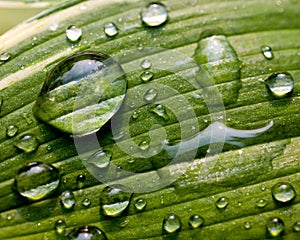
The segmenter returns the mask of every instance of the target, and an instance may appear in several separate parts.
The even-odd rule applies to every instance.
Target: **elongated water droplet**
[[[79,41],[80,37],[81,39],[82,33],[82,29],[78,27],[74,26],[76,25],[73,25],[69,26],[66,30],[66,35],[67,39],[71,42],[75,42]]]
[[[166,121],[170,120],[169,119],[169,117],[167,113],[165,108],[161,105],[159,104],[150,109],[150,111],[154,113],[165,120]]]
[[[0,55],[0,64],[7,61],[11,58],[11,54],[6,52],[1,52]]]
[[[106,23],[104,26],[104,30],[105,34],[109,37],[113,37],[117,35],[118,34],[118,30],[117,26],[113,23],[112,22],[110,23]]]
[[[36,117],[64,132],[76,135],[86,135],[95,132],[101,127],[116,113],[124,99],[127,86],[127,82],[124,75],[124,72],[119,63],[110,57],[102,53],[88,51],[75,54],[62,61],[51,71],[46,80],[39,96],[34,106],[33,110]]]
[[[84,185],[84,183],[86,179],[85,175],[81,174],[79,174],[76,179],[77,181],[78,188],[82,188]]]
[[[117,185],[108,186],[104,188],[100,196],[100,204],[102,213],[107,216],[112,217],[120,216],[128,208],[131,198],[132,195],[125,186],[119,184],[115,184]]]
[[[158,94],[157,90],[153,89],[149,89],[145,94],[144,97],[145,101],[148,101],[149,102],[154,100]]]
[[[141,142],[140,141],[139,148],[144,151],[148,149],[149,149],[149,145],[148,141],[145,140]]]
[[[270,60],[274,58],[273,52],[271,48],[272,47],[267,46],[263,46],[262,45],[261,50],[263,54],[266,59]]]
[[[81,201],[83,202],[81,202],[83,206],[88,207],[92,204],[91,203],[89,199],[87,198],[86,198]]]
[[[66,231],[66,222],[64,220],[60,219],[56,221],[55,224],[54,228],[55,232],[59,235],[64,235]]]
[[[275,200],[280,203],[286,203],[290,202],[296,197],[296,193],[295,190],[291,184],[279,182],[272,187],[272,195]]]
[[[60,199],[62,206],[66,209],[70,209],[74,207],[75,203],[75,197],[72,191],[68,190],[65,190],[65,191],[61,193]]]
[[[168,17],[168,11],[165,5],[161,3],[150,3],[150,4],[141,10],[140,16],[143,23],[147,26],[151,27],[155,27],[159,26],[163,24],[167,21]]]
[[[144,210],[147,204],[146,200],[142,198],[139,198],[138,200],[137,198],[134,204],[135,208],[140,211]]]
[[[259,208],[263,208],[267,205],[267,201],[263,199],[259,199],[256,203],[256,206]]]
[[[244,223],[244,228],[247,230],[251,229],[251,223],[247,221],[247,222]]]
[[[75,228],[67,234],[67,239],[72,240],[93,240],[91,239],[100,240],[107,240],[107,238],[104,232],[100,229],[96,227],[92,226],[85,226],[83,227]]]
[[[6,132],[8,137],[12,137],[16,135],[18,131],[18,128],[16,126],[12,125],[11,125],[7,127],[7,131]]]
[[[14,142],[14,145],[18,148],[22,150],[27,153],[34,151],[37,147],[38,147],[39,143],[35,136],[29,135],[25,135],[21,137]]]
[[[228,203],[228,199],[226,197],[223,197],[219,198],[216,202],[216,207],[219,209],[225,209],[227,207]]]
[[[148,59],[146,59],[141,62],[141,67],[144,69],[150,69],[152,65],[152,62]]]
[[[201,227],[204,223],[204,219],[201,216],[197,215],[192,215],[189,220],[189,225],[193,228],[197,228]]]
[[[272,218],[268,220],[267,225],[267,234],[272,237],[277,237],[281,235],[283,233],[284,229],[284,225],[283,221],[279,218]]]
[[[165,218],[164,217],[163,224],[163,229],[168,233],[173,233],[181,230],[182,224],[180,219],[177,215],[173,214],[172,214]]]
[[[142,73],[140,77],[143,82],[147,82],[151,80],[153,78],[153,74],[151,72],[147,71],[146,71]]]
[[[100,150],[96,152],[86,161],[91,164],[92,164],[97,167],[102,169],[108,167],[110,163],[111,159],[111,154],[103,151],[104,150]]]
[[[293,230],[296,232],[300,232],[300,221],[296,222],[293,226]]]
[[[57,169],[51,165],[44,163],[36,162],[32,162],[21,168],[18,172],[15,178],[16,188],[19,194],[28,199],[33,200],[39,200],[49,195],[54,192],[57,188],[60,182],[60,178],[58,169]]]
[[[293,91],[294,85],[294,80],[290,73],[275,73],[271,75],[265,80],[265,83],[267,87],[271,94],[275,97],[280,98],[284,97],[288,95]]]

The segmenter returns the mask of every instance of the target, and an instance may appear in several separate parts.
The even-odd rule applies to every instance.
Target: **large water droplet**
[[[104,150],[100,150],[96,152],[92,155],[92,156],[88,158],[87,162],[90,164],[92,164],[97,167],[102,169],[108,167],[110,163],[111,158],[111,154],[103,151]]]
[[[83,226],[85,227],[81,227],[73,229],[72,231],[67,234],[67,239],[72,240],[95,240],[107,240],[107,238],[104,232],[100,229],[96,227],[92,226]]]
[[[197,228],[201,227],[204,223],[204,219],[201,216],[197,215],[192,215],[189,220],[189,225],[193,228]]]
[[[256,203],[256,206],[259,208],[263,208],[267,205],[267,201],[263,199],[259,199]]]
[[[153,89],[149,89],[145,94],[144,97],[145,101],[148,101],[149,102],[154,100],[158,94],[157,90]]]
[[[152,62],[148,59],[146,59],[141,62],[141,66],[143,69],[147,69],[151,68],[152,64]]]
[[[284,97],[288,95],[293,91],[294,85],[294,80],[290,73],[274,73],[265,80],[265,83],[268,89],[273,96],[279,98]]]
[[[147,71],[146,71],[142,73],[140,77],[143,82],[147,82],[151,80],[153,78],[153,74],[151,72]]]
[[[2,52],[1,54],[0,52],[0,64],[7,61],[11,58],[11,54],[6,52]]]
[[[219,198],[216,202],[216,207],[219,209],[225,209],[227,207],[228,203],[228,199],[226,197],[223,197]]]
[[[72,191],[68,190],[66,190],[61,194],[60,198],[62,206],[66,209],[70,209],[74,207],[75,203],[75,197]]]
[[[113,37],[117,35],[118,34],[118,30],[117,26],[113,23],[112,22],[110,23],[106,23],[104,26],[104,30],[105,34],[109,37]]]
[[[160,104],[157,105],[150,109],[150,111],[154,113],[165,120],[166,121],[170,120],[169,119],[169,117],[165,108]]]
[[[159,26],[163,24],[167,21],[168,17],[168,11],[165,5],[161,3],[150,3],[147,7],[143,8],[140,14],[141,19],[143,23],[147,26],[151,27],[155,27]]]
[[[44,84],[33,110],[36,117],[55,127],[64,132],[76,135],[86,135],[95,132],[107,122],[118,110],[125,96],[127,85],[123,70],[120,65],[113,59],[103,53],[87,51],[75,54],[60,62],[49,74]]]
[[[267,223],[267,232],[269,236],[274,237],[280,236],[283,233],[284,229],[284,225],[283,221],[279,218],[271,218],[273,219],[269,219]]]
[[[55,224],[54,229],[56,233],[60,235],[64,235],[66,231],[66,222],[64,220],[60,219],[56,221]]]
[[[128,192],[128,190],[125,186],[121,185],[111,185],[113,186],[108,186],[104,188],[100,196],[100,200],[101,210],[104,215],[111,217],[115,217],[121,215],[128,208],[132,194],[132,193]]]
[[[60,178],[58,169],[57,169],[51,165],[44,163],[36,162],[32,162],[25,166],[20,169],[17,174],[15,178],[16,187],[19,194],[31,200],[39,200],[49,195],[54,192],[57,188],[60,182]]]
[[[38,147],[39,143],[35,136],[29,135],[25,135],[21,137],[14,142],[14,145],[18,148],[22,150],[27,153],[34,151],[37,147]]]
[[[180,219],[177,215],[173,214],[172,214],[165,218],[164,217],[163,224],[163,229],[168,233],[173,233],[181,230],[182,224]]]
[[[300,221],[296,222],[293,226],[293,230],[297,232],[300,232]]]
[[[66,35],[67,39],[71,42],[75,42],[79,41],[80,37],[81,39],[82,33],[82,29],[78,27],[74,26],[76,25],[73,25],[69,26],[66,30]]]
[[[137,198],[134,204],[135,208],[140,211],[144,210],[147,204],[146,200],[142,198],[139,198],[138,200]]]
[[[6,132],[8,137],[12,137],[16,135],[18,131],[18,128],[16,126],[12,125],[11,125],[7,127],[7,131]]]
[[[286,203],[290,202],[296,197],[296,193],[295,190],[291,184],[279,182],[272,187],[272,193],[273,197],[277,202],[282,203]]]
[[[267,46],[263,46],[262,45],[261,50],[263,54],[266,59],[270,60],[274,58],[273,52],[271,48],[272,47]]]

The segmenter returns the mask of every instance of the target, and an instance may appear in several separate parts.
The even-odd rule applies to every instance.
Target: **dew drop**
[[[110,165],[111,158],[111,154],[106,152],[102,150],[99,150],[89,157],[87,161],[90,164],[92,164],[97,167],[101,169],[106,168]]]
[[[144,69],[150,69],[152,65],[152,62],[148,59],[146,59],[141,62],[141,67]]]
[[[84,199],[83,199],[81,203],[82,203],[83,206],[88,207],[91,205],[91,201],[87,198],[86,198]]]
[[[61,193],[60,199],[62,206],[66,209],[70,209],[74,207],[75,203],[75,197],[72,191],[68,190],[65,190],[65,191]]]
[[[153,74],[151,72],[147,71],[143,72],[140,76],[141,80],[144,82],[148,82],[149,81],[153,78]]]
[[[294,80],[292,76],[288,73],[275,73],[271,75],[265,80],[265,83],[268,89],[273,96],[279,98],[284,97],[288,95],[293,91],[294,85]]]
[[[27,153],[29,153],[33,151],[37,148],[39,144],[38,141],[35,136],[29,135],[25,135],[17,139],[14,143],[15,146],[21,150],[22,150]]]
[[[272,47],[267,46],[263,46],[262,45],[261,50],[264,56],[267,60],[270,60],[274,58],[273,52],[271,48]]]
[[[100,229],[96,227],[92,226],[83,226],[85,227],[81,227],[75,228],[67,234],[67,239],[72,240],[89,240],[93,239],[98,240],[107,240],[107,238],[104,232]]]
[[[139,148],[144,151],[148,149],[149,149],[149,143],[145,140],[141,142],[140,141]]]
[[[300,221],[296,222],[293,226],[293,230],[296,232],[300,232]]]
[[[139,113],[136,111],[133,112],[131,117],[133,118],[131,119],[137,119],[139,117]]]
[[[256,206],[259,208],[263,208],[267,205],[267,201],[263,199],[259,199],[256,203]]]
[[[284,229],[284,225],[283,221],[279,218],[272,218],[268,220],[267,225],[267,232],[269,236],[274,237],[280,236],[283,233]]]
[[[296,193],[295,190],[291,184],[279,182],[272,187],[272,195],[275,200],[280,203],[286,203],[290,202],[296,197]]]
[[[149,89],[145,94],[144,96],[144,100],[149,102],[154,100],[157,96],[158,94],[157,90],[153,89]]]
[[[105,34],[109,37],[113,37],[117,35],[119,31],[116,25],[115,24],[111,22],[112,23],[106,23],[104,26],[104,30]]]
[[[75,54],[62,61],[52,69],[47,78],[38,97],[33,109],[34,115],[39,119],[64,132],[74,135],[85,135],[93,133],[97,131],[118,111],[125,96],[127,85],[123,69],[116,61],[107,55],[99,52],[86,51]]]
[[[125,227],[129,224],[129,220],[127,219],[123,220],[125,221],[121,221],[119,225],[120,225],[120,227],[124,228]]]
[[[11,125],[7,127],[7,131],[6,132],[8,137],[12,137],[16,135],[18,131],[18,128],[16,126],[12,125]]]
[[[192,215],[189,220],[189,225],[193,228],[197,228],[201,227],[204,223],[204,219],[201,216],[197,215]]]
[[[134,205],[136,209],[140,211],[144,210],[147,204],[146,200],[142,198],[138,198],[140,199],[136,199]]]
[[[120,216],[128,207],[130,203],[130,200],[132,195],[125,186],[118,184],[114,185],[113,185],[105,187],[102,192],[100,196],[100,204],[102,213],[107,216],[112,217]]]
[[[54,192],[57,188],[60,182],[60,178],[58,169],[57,169],[51,165],[45,163],[35,162],[31,162],[19,170],[15,178],[16,188],[19,194],[28,199],[34,201],[39,200],[49,195]]]
[[[223,197],[219,198],[216,202],[216,207],[219,209],[225,209],[227,207],[228,203],[228,199],[226,197]]]
[[[82,188],[84,185],[84,183],[86,179],[85,175],[81,174],[79,174],[76,179],[77,181],[78,188]]]
[[[165,218],[164,217],[163,224],[163,229],[168,233],[173,233],[181,230],[182,224],[180,219],[177,215],[173,214],[172,214]]]
[[[155,27],[159,26],[163,24],[167,21],[168,17],[168,11],[165,5],[161,3],[150,3],[149,5],[142,9],[141,13],[140,14],[141,19],[144,24],[149,27]]]
[[[0,64],[7,61],[11,58],[11,54],[6,52],[1,52],[0,55]]]
[[[73,25],[69,26],[66,30],[66,36],[69,41],[74,43],[75,42],[79,41],[80,37],[81,39],[82,33],[82,29],[75,26],[76,25]]]
[[[64,235],[66,231],[66,222],[64,220],[60,219],[56,221],[55,224],[54,228],[55,232],[59,235]]]
[[[165,108],[161,105],[159,104],[157,105],[150,109],[151,110],[149,111],[154,113],[165,120],[166,121],[170,120],[169,119],[169,117],[167,113]]]
[[[247,230],[251,229],[251,223],[247,221],[247,222],[244,223],[244,228]]]
[[[7,220],[10,221],[13,219],[13,215],[11,214],[7,214],[6,217]]]

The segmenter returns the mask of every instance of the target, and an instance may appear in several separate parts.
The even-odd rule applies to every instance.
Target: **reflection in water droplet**
[[[151,72],[147,71],[146,71],[142,73],[140,77],[142,81],[146,82],[151,80],[153,78],[153,74]]]
[[[165,5],[161,3],[150,3],[147,7],[143,8],[140,14],[141,19],[143,23],[147,26],[151,27],[155,27],[159,26],[163,24],[167,21],[168,15],[168,11]]]
[[[153,89],[149,89],[145,94],[144,97],[145,101],[148,101],[149,102],[154,100],[158,94],[157,90]]]
[[[86,179],[85,175],[81,174],[79,174],[76,179],[77,181],[78,188],[82,188],[84,185],[84,183]]]
[[[75,42],[79,41],[80,37],[81,39],[82,33],[82,29],[77,27],[73,25],[72,25],[68,27],[66,31],[66,35],[67,39],[71,42]]]
[[[201,227],[204,223],[204,219],[201,216],[197,215],[192,215],[189,220],[189,225],[193,228],[197,228]]]
[[[14,145],[21,150],[22,150],[27,153],[34,151],[38,146],[39,145],[38,141],[35,136],[29,135],[25,135],[21,137],[14,142]]]
[[[142,199],[144,198],[139,198],[138,200],[137,198],[134,204],[135,208],[140,211],[144,210],[147,204],[146,200]]]
[[[118,30],[117,26],[113,23],[112,22],[110,23],[106,23],[104,26],[104,30],[105,34],[109,37],[113,37],[117,35],[118,34]]]
[[[256,203],[256,206],[260,208],[264,208],[267,204],[267,201],[263,199],[259,199]]]
[[[283,233],[284,229],[284,225],[283,221],[279,218],[271,218],[273,219],[269,219],[267,223],[267,232],[269,236],[274,237],[280,236]]]
[[[271,47],[267,46],[263,46],[262,45],[261,50],[265,58],[269,60],[273,59],[274,57]]]
[[[55,224],[54,229],[56,233],[60,235],[64,235],[66,231],[66,222],[64,220],[60,219],[56,221]]]
[[[296,222],[293,226],[293,230],[297,232],[300,232],[300,221]]]
[[[0,55],[0,64],[7,61],[11,58],[11,54],[6,52],[1,52]]]
[[[72,240],[93,240],[91,239],[100,240],[107,240],[107,238],[104,232],[100,229],[96,227],[92,226],[85,226],[83,227],[75,228],[67,234],[67,239]]]
[[[274,73],[265,80],[265,83],[268,89],[273,96],[279,98],[284,97],[288,95],[293,91],[294,85],[294,80],[290,73]]]
[[[165,218],[164,217],[163,224],[163,229],[168,233],[173,233],[181,230],[182,224],[180,219],[177,215],[173,214],[172,214]]]
[[[148,59],[146,59],[141,62],[141,66],[143,69],[147,69],[151,68],[152,64],[152,62]]]
[[[132,193],[128,192],[128,190],[125,186],[121,185],[117,184],[119,185],[114,185],[105,187],[102,192],[100,196],[100,204],[102,213],[107,216],[113,217],[120,216],[128,208],[132,194]]]
[[[286,203],[290,202],[296,197],[296,193],[292,185],[288,183],[283,183],[279,182],[272,187],[272,195],[274,199],[278,202],[282,203]]]
[[[251,223],[249,222],[245,222],[244,224],[244,228],[247,230],[251,229]]]
[[[103,151],[104,150],[99,150],[96,152],[87,159],[87,162],[90,164],[92,164],[97,167],[102,169],[108,167],[110,163],[111,159],[111,154]]]
[[[219,209],[225,209],[227,207],[228,203],[228,199],[226,197],[223,197],[219,198],[216,202],[216,207]]]
[[[167,113],[165,108],[162,105],[158,104],[159,105],[155,105],[152,109],[151,107],[150,112],[153,112],[154,113],[165,120],[166,121],[170,120],[169,119],[169,117]]]
[[[74,207],[75,203],[75,197],[72,191],[68,190],[67,190],[63,192],[62,193],[60,197],[61,202],[62,206],[66,209],[70,209]]]
[[[51,165],[44,163],[36,162],[32,162],[21,168],[16,175],[15,180],[16,188],[19,194],[28,199],[33,200],[39,200],[49,195],[54,192],[57,188],[60,182],[60,178],[58,169],[57,169]]]
[[[18,131],[18,128],[16,126],[12,125],[11,125],[7,127],[7,131],[6,132],[8,137],[12,137],[16,135]]]

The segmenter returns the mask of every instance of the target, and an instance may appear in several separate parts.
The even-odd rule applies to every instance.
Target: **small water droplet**
[[[65,191],[61,193],[60,199],[62,206],[66,209],[70,209],[74,207],[75,203],[75,197],[72,191],[68,190],[65,190]]]
[[[140,76],[141,80],[144,82],[148,82],[149,81],[153,78],[153,74],[151,72],[147,71],[143,72]]]
[[[133,112],[131,117],[133,118],[131,119],[137,119],[139,117],[139,113],[136,111]]]
[[[251,229],[251,223],[247,221],[247,222],[244,223],[244,228],[247,230]]]
[[[10,221],[13,219],[13,215],[11,214],[7,214],[6,217],[7,220]]]
[[[228,203],[228,199],[226,197],[223,197],[219,198],[216,202],[216,207],[219,209],[225,209],[227,207]]]
[[[49,28],[51,31],[56,31],[58,29],[59,25],[60,24],[56,21],[52,21],[52,23]]]
[[[288,95],[293,91],[294,85],[294,80],[290,73],[275,73],[271,75],[265,80],[265,83],[268,89],[273,96],[279,98],[284,97]]]
[[[60,219],[56,221],[55,224],[54,228],[55,232],[59,235],[64,235],[66,231],[66,222],[64,220]]]
[[[149,27],[155,27],[159,26],[163,24],[167,21],[168,17],[168,11],[165,5],[161,3],[150,3],[149,5],[142,9],[141,13],[140,14],[141,19],[144,24]]]
[[[37,148],[39,144],[35,136],[29,135],[25,135],[21,137],[14,142],[14,145],[18,148],[22,150],[27,153],[29,153],[33,151]]]
[[[7,61],[11,58],[11,54],[6,52],[1,52],[0,55],[0,64]]]
[[[120,227],[124,228],[125,227],[129,224],[129,220],[127,219],[123,220],[125,221],[121,221],[119,225],[120,225]]]
[[[157,105],[150,109],[151,110],[149,111],[154,113],[165,120],[166,121],[170,120],[169,119],[169,117],[167,113],[165,108],[161,105],[159,104]]]
[[[204,223],[204,219],[201,216],[197,215],[192,215],[189,220],[189,225],[193,228],[197,228],[201,227]]]
[[[90,164],[92,164],[97,167],[102,169],[108,167],[110,163],[111,159],[111,154],[106,152],[102,150],[96,151],[93,155],[88,158],[87,162]]]
[[[16,135],[18,131],[18,128],[16,126],[12,125],[11,125],[7,127],[7,131],[6,132],[8,137],[12,137]]]
[[[279,182],[272,187],[272,195],[275,200],[280,203],[286,203],[290,202],[296,197],[296,193],[295,190],[291,184]]]
[[[256,206],[259,208],[263,208],[267,205],[267,201],[263,199],[259,199],[256,203]]]
[[[279,218],[272,218],[268,220],[267,225],[267,232],[269,236],[274,237],[280,236],[283,233],[284,229],[284,225],[283,221]]]
[[[144,97],[145,101],[149,101],[148,102],[152,101],[156,98],[158,94],[157,90],[153,89],[149,89],[145,94]]]
[[[0,96],[0,112],[1,114],[1,110],[3,103],[3,98],[4,97]]]
[[[86,198],[84,199],[83,199],[81,203],[82,203],[83,206],[88,207],[91,205],[91,201],[87,198]]]
[[[33,123],[33,121],[29,113],[25,112],[23,113],[23,117],[27,123],[29,125]]]
[[[182,224],[180,219],[177,215],[173,214],[172,214],[165,218],[164,217],[163,224],[163,229],[168,233],[173,233],[181,230]]]
[[[93,239],[98,240],[107,240],[107,238],[104,232],[100,229],[96,227],[92,226],[83,226],[85,227],[81,227],[75,228],[67,234],[67,239],[72,240],[89,240]]]
[[[82,29],[75,26],[76,25],[73,25],[69,26],[66,30],[66,35],[67,39],[71,42],[75,42],[79,41],[80,37],[81,39],[82,33]]]
[[[106,23],[104,26],[104,30],[105,34],[109,37],[113,37],[117,35],[119,31],[116,25],[115,24],[111,22],[112,23]]]
[[[270,60],[274,58],[273,52],[271,48],[272,47],[267,46],[263,46],[262,45],[261,50],[263,54],[266,59]]]
[[[144,151],[148,149],[149,149],[149,143],[145,140],[141,142],[140,141],[139,148]]]
[[[86,179],[85,175],[81,174],[79,174],[76,179],[77,181],[78,188],[82,188],[84,185],[84,183]]]
[[[132,194],[132,193],[128,191],[125,186],[118,184],[119,185],[114,185],[105,187],[102,192],[100,196],[100,204],[102,213],[107,216],[113,217],[120,216],[128,208]]]
[[[296,222],[293,226],[293,230],[297,232],[300,232],[300,221]]]
[[[141,67],[144,69],[150,69],[152,65],[152,62],[148,59],[146,59],[141,62]]]
[[[39,200],[49,195],[54,192],[57,188],[60,182],[60,178],[58,169],[57,169],[51,165],[45,163],[35,162],[31,162],[19,170],[15,178],[16,188],[19,194],[28,199],[33,200]]]
[[[142,198],[139,198],[138,200],[137,198],[134,204],[135,208],[140,211],[144,210],[147,204],[146,200]]]

